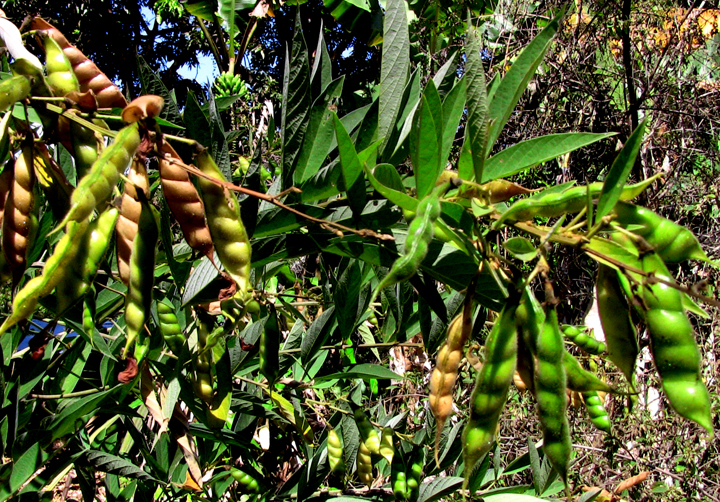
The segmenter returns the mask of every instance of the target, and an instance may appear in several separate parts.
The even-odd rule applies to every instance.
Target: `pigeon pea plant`
[[[12,284],[15,299],[0,328],[2,409],[0,413],[0,500],[56,488],[72,472],[85,500],[93,500],[102,487],[108,499],[189,500],[312,500],[343,493],[367,500],[436,500],[457,491],[503,499],[491,482],[532,466],[536,486],[514,488],[530,497],[571,491],[571,433],[567,418],[567,393],[582,393],[594,424],[612,430],[597,392],[635,393],[633,374],[639,347],[633,318],[647,326],[655,362],[670,408],[713,434],[709,394],[700,375],[702,362],[686,310],[701,311],[692,298],[711,301],[675,281],[664,263],[707,258],[690,231],[631,203],[655,178],[626,184],[643,139],[645,123],[632,133],[601,184],[551,186],[535,193],[506,179],[612,134],[564,133],[529,139],[494,153],[494,145],[557,32],[561,18],[552,18],[503,75],[486,82],[477,29],[468,21],[464,57],[453,55],[431,78],[411,69],[407,6],[403,0],[388,0],[384,14],[381,78],[372,103],[339,117],[334,102],[342,92],[344,76],[334,77],[322,37],[312,66],[298,17],[285,65],[279,136],[272,131],[258,144],[242,179],[234,175],[220,103],[211,90],[201,101],[191,92],[182,112],[157,76],[140,64],[145,95],[127,104],[117,88],[55,28],[39,18],[28,25],[47,53],[43,69],[16,53],[0,84],[1,122],[2,278]],[[598,296],[607,349],[593,351],[618,366],[627,380],[615,388],[582,366],[566,349],[555,308],[561,301],[552,286],[551,245],[572,247],[599,263]],[[498,424],[514,380],[534,394],[547,463],[544,471],[533,439],[528,454],[501,468]],[[388,407],[386,399],[405,378],[387,367],[388,348],[418,347],[437,357],[426,398],[413,408]],[[484,345],[471,402],[452,398],[468,343]],[[272,163],[273,178],[265,184],[260,172]],[[493,329],[483,329],[492,314]]]

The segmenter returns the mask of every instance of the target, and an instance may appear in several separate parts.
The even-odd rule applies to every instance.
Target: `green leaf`
[[[631,135],[614,161],[605,179],[603,187],[598,203],[596,215],[597,220],[609,214],[613,209],[620,198],[622,191],[634,165],[642,143],[648,119],[646,118],[636,129]]]
[[[175,126],[183,124],[183,120],[178,107],[170,93],[160,77],[156,74],[139,54],[137,59],[139,74],[141,82],[143,94],[152,94],[161,96],[164,100],[164,106],[159,118],[166,120]]]
[[[468,41],[466,50],[467,62],[464,80],[467,80],[467,87],[466,96],[468,115],[465,144],[471,155],[474,176],[468,180],[481,180],[484,173],[488,139],[488,101],[484,67],[480,56],[481,44],[476,28],[470,28],[468,32]]]
[[[567,153],[615,135],[615,133],[562,133],[543,136],[523,141],[503,150],[490,158],[486,162],[481,183],[510,176]]]
[[[217,2],[214,0],[188,0],[181,3],[190,14],[206,21],[212,21],[217,7]]]
[[[227,138],[224,129],[222,118],[216,106],[213,94],[208,91],[208,112],[210,124],[210,140],[209,147],[213,157],[223,175],[229,180],[232,179],[232,171],[230,161]]]
[[[442,140],[440,156],[440,160],[443,165],[447,160],[455,140],[459,123],[464,113],[466,97],[466,84],[465,80],[460,80],[452,88],[445,98],[442,105],[443,114],[442,125]]]
[[[194,92],[189,90],[187,96],[184,112],[185,123],[187,126],[187,133],[190,138],[194,139],[204,146],[210,145],[211,138],[210,131],[210,122],[206,114],[202,109],[198,102]]]
[[[365,363],[356,365],[342,372],[334,373],[329,375],[325,375],[315,378],[315,382],[345,378],[350,379],[362,379],[366,381],[373,379],[383,379],[402,380],[404,377],[395,373],[383,366],[369,363]]]
[[[44,422],[44,428],[50,432],[52,440],[74,433],[81,423],[89,419],[96,413],[101,411],[100,403],[112,393],[116,389],[109,389],[104,391],[79,398],[65,400],[61,411]]]
[[[416,111],[413,128],[410,134],[410,154],[416,181],[417,197],[421,199],[431,192],[443,167],[440,158],[443,129],[442,122],[443,118],[442,107],[434,82],[430,79],[425,89],[419,109]]]
[[[329,55],[323,33],[325,27],[321,24],[315,56],[311,73],[311,79],[313,90],[316,90],[323,94],[332,80],[332,62]]]
[[[291,187],[294,177],[293,171],[296,159],[299,154],[307,124],[306,118],[311,106],[310,81],[310,71],[306,44],[302,32],[302,24],[300,18],[300,10],[297,9],[293,30],[292,49],[286,48],[283,84],[281,124],[282,143],[282,190]]]
[[[13,463],[9,483],[10,491],[14,492],[19,489],[42,464],[47,456],[40,448],[39,443],[34,443],[28,447],[20,457]]]
[[[124,477],[152,482],[162,484],[162,482],[154,478],[128,460],[108,453],[97,450],[89,450],[86,455],[87,461],[95,467],[98,471],[118,475]]]
[[[545,55],[558,28],[562,14],[550,22],[519,55],[507,73],[500,82],[489,104],[488,114],[489,124],[486,148],[486,155],[488,154],[507,122],[512,112]]]
[[[410,46],[407,11],[407,6],[405,0],[387,0],[383,25],[383,40],[380,82],[378,136],[383,142],[380,151],[382,153],[395,126],[405,87],[410,71]]]
[[[414,213],[417,210],[418,200],[404,193],[384,185],[377,180],[370,170],[366,166],[365,171],[367,176],[371,184],[375,190],[389,200],[403,209]],[[381,168],[384,170],[388,168]],[[392,166],[389,167],[394,169]]]
[[[428,483],[423,483],[420,488],[418,499],[418,502],[432,502],[455,492],[462,486],[464,479],[463,477],[451,476],[439,477]]]
[[[335,310],[335,306],[331,306],[322,313],[313,323],[308,330],[303,338],[301,346],[301,361],[306,362],[315,356],[316,353],[328,338],[330,330],[334,324],[335,318],[334,314]]]
[[[340,277],[334,291],[335,312],[337,317],[338,325],[341,335],[345,340],[353,334],[357,317],[362,277],[360,266],[357,260],[352,260]]]
[[[294,174],[295,184],[302,184],[315,175],[324,163],[335,144],[333,112],[330,107],[341,95],[344,81],[344,75],[330,83],[320,97],[314,102],[310,112],[307,128],[304,135],[303,146],[298,156]]]
[[[207,286],[219,275],[218,266],[222,267],[216,252],[213,257],[215,265],[206,257],[203,257],[198,264],[192,271],[186,282],[182,298],[182,306],[190,304],[203,289]]]
[[[513,237],[504,242],[504,246],[513,256],[525,262],[533,260],[537,255],[538,251],[531,241],[522,237]]]
[[[359,159],[352,140],[339,119],[334,112],[333,117],[341,166],[346,189],[351,187],[362,173],[362,166]]]

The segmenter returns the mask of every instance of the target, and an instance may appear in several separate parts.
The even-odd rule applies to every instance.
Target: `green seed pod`
[[[397,500],[408,500],[407,474],[403,471],[404,467],[401,463],[394,463],[392,467],[391,476],[391,480],[393,493]]]
[[[340,473],[344,472],[346,468],[344,458],[344,452],[342,442],[340,436],[335,429],[330,429],[328,432],[327,446],[328,452],[328,459],[331,472],[336,473]]]
[[[603,182],[582,186],[572,187],[560,193],[552,193],[519,200],[510,206],[493,225],[493,229],[499,229],[506,221],[513,222],[530,220],[535,217],[551,218],[571,213],[577,213],[587,206],[588,192],[591,200],[597,200],[602,193]],[[623,188],[620,196],[620,200],[631,200],[641,193],[656,179],[652,178],[633,185],[628,185]]]
[[[238,300],[244,301],[248,299],[249,280],[251,259],[251,248],[248,236],[240,215],[240,206],[235,196],[224,188],[204,178],[198,177],[197,183],[204,202],[208,225],[217,254],[226,271],[236,283]],[[203,173],[222,182],[227,181],[206,150],[202,150],[197,156],[198,166]]]
[[[385,427],[382,431],[380,444],[379,451],[381,456],[387,460],[388,464],[392,464],[392,461],[395,454],[395,449],[393,440],[394,438],[394,430],[390,427]]]
[[[64,312],[88,291],[93,281],[99,267],[109,247],[119,214],[117,208],[110,208],[99,215],[97,219],[92,221],[80,238],[79,250],[76,255],[76,259],[71,261],[66,273],[58,283],[56,289],[56,294],[58,305],[57,310],[59,314]]]
[[[628,203],[618,202],[614,210],[617,217],[616,221],[624,227],[645,239],[655,250],[665,263],[678,263],[689,259],[708,260],[706,253],[702,249],[696,237],[686,228],[672,221],[658,215],[648,209]]]
[[[489,451],[495,439],[500,415],[505,405],[509,388],[516,368],[518,339],[514,318],[518,305],[518,298],[510,298],[504,307],[486,341],[484,363],[478,374],[475,386],[470,401],[470,415],[463,434],[463,442],[465,469],[465,486],[478,461]]]
[[[277,314],[274,307],[271,303],[268,307],[269,313],[269,317],[264,326],[260,341],[260,349],[259,353],[260,361],[260,372],[267,378],[269,385],[273,385],[278,378],[280,341],[281,335],[277,319]]]
[[[371,452],[368,447],[366,441],[361,441],[359,447],[357,455],[357,467],[358,477],[362,483],[371,488],[374,479],[372,471],[373,469]]]
[[[583,392],[582,394],[585,405],[592,424],[601,431],[611,434],[612,426],[609,416],[603,404],[602,400],[599,396],[598,392],[593,391],[591,392]]]
[[[684,311],[681,293],[674,288],[662,283],[643,285],[642,292],[643,300],[646,306],[645,319],[651,339],[651,346],[654,362],[662,381],[662,386],[671,405],[678,414],[697,423],[706,429],[712,437],[713,431],[709,393],[700,375],[701,355],[695,340],[694,330]],[[642,266],[644,271],[669,282],[673,280],[658,253],[648,253],[642,259]]]
[[[250,493],[254,494],[261,493],[261,487],[257,480],[253,476],[246,472],[236,468],[231,468],[231,474],[234,479],[239,483],[240,490],[245,493]]]
[[[563,335],[570,340],[579,348],[589,354],[598,356],[608,351],[605,343],[599,341],[589,334],[580,330],[576,327],[568,325],[563,325],[562,332]]]
[[[354,411],[354,417],[362,439],[370,453],[376,455],[380,454],[380,437],[378,433],[375,429],[362,409],[359,408]]]
[[[88,221],[80,223],[73,222],[68,227],[68,231],[58,243],[52,255],[46,260],[43,270],[42,275],[35,277],[26,283],[24,287],[17,293],[13,301],[13,310],[11,315],[6,318],[0,329],[0,335],[19,322],[30,317],[35,312],[38,303],[41,298],[50,294],[55,287],[62,279],[71,263],[79,252],[79,238],[88,226]]]
[[[584,369],[573,355],[564,350],[562,359],[566,374],[567,382],[567,389],[578,392],[602,391],[608,393],[614,392],[611,386],[602,381],[594,374]]]
[[[22,75],[17,75],[1,82],[0,85],[0,112],[4,112],[6,111],[17,102],[25,99],[30,93],[31,88],[30,81],[28,78]]]
[[[546,319],[537,346],[537,365],[535,371],[535,384],[538,415],[543,433],[544,442],[543,449],[554,468],[560,475],[563,481],[567,482],[567,472],[572,450],[570,439],[569,427],[566,414],[566,375],[565,368],[562,362],[564,350],[563,342],[558,323],[555,308],[550,308],[546,313]]]
[[[159,232],[159,227],[152,207],[145,197],[144,192],[138,190],[137,195],[142,205],[138,232],[133,244],[132,254],[130,260],[130,275],[126,300],[125,319],[127,327],[127,338],[122,357],[127,357],[129,349],[137,339],[139,350],[135,349],[135,358],[139,365],[149,349],[149,340],[145,334],[144,327],[151,304],[154,279],[155,256]]]
[[[608,349],[608,357],[624,374],[628,382],[632,382],[636,360],[639,352],[636,330],[630,318],[629,307],[624,294],[617,275],[614,270],[604,265],[600,265],[598,271],[597,285],[596,285],[598,309]]]
[[[141,139],[137,122],[121,129],[117,134],[113,143],[104,150],[87,175],[81,178],[71,196],[71,206],[68,213],[57,228],[61,228],[69,221],[81,221],[89,217],[98,205],[104,202],[111,196],[113,189],[119,180],[120,174],[126,169],[139,146]]]
[[[180,355],[185,341],[185,337],[180,326],[178,319],[175,312],[175,308],[169,300],[164,299],[157,302],[158,323],[160,331],[167,345],[175,355]]]
[[[428,251],[430,242],[433,240],[435,223],[441,214],[440,197],[447,191],[449,184],[445,183],[436,188],[418,203],[416,215],[409,227],[404,249],[404,254],[395,261],[389,272],[382,280],[374,292],[370,302],[371,304],[382,290],[409,279],[417,272]]]
[[[71,64],[66,55],[56,41],[45,32],[41,32],[42,36],[46,59],[47,82],[53,90],[55,96],[63,97],[72,92],[80,90],[80,86]]]

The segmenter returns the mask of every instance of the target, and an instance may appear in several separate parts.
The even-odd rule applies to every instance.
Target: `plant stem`
[[[104,391],[109,389],[111,386],[105,386],[100,388],[94,389],[89,389],[70,393],[62,394],[30,394],[30,397],[37,399],[43,399],[48,400],[70,398],[80,397],[90,395]]]

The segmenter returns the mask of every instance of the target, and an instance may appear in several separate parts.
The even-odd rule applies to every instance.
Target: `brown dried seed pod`
[[[130,181],[126,181],[120,209],[120,215],[116,225],[116,242],[118,269],[121,280],[127,285],[129,281],[130,273],[129,264],[134,240],[138,230],[138,224],[142,210],[142,204],[138,201],[137,188],[142,189],[147,199],[149,196],[149,183],[145,163],[141,160],[134,160],[126,178]]]
[[[168,143],[163,143],[160,147],[159,169],[164,196],[173,214],[180,225],[184,236],[189,246],[208,256],[212,257],[213,251],[213,244],[209,229],[206,223],[204,206],[197,190],[190,180],[187,172],[181,167],[166,159],[166,157],[180,161],[180,157]]]
[[[35,17],[31,24],[31,29],[44,30],[53,38],[62,49],[68,59],[79,82],[81,91],[92,90],[95,94],[100,107],[116,107],[125,108],[127,102],[118,87],[113,84],[104,73],[99,70],[96,65],[74,46],[70,44],[64,35],[55,27],[40,17]]]
[[[435,417],[436,423],[435,452],[436,462],[439,466],[438,449],[440,437],[445,423],[452,412],[453,398],[453,389],[463,355],[463,350],[472,330],[472,295],[468,292],[462,313],[453,319],[448,328],[446,342],[440,350],[436,361],[436,365],[431,376],[430,382],[429,405]]]
[[[127,123],[133,123],[146,118],[155,118],[160,114],[164,106],[164,100],[162,97],[155,95],[145,95],[137,98],[130,102],[125,108],[122,113],[122,120]]]
[[[35,175],[33,167],[33,154],[31,146],[25,146],[13,165],[13,181],[4,206],[4,214],[2,224],[2,241],[4,253],[13,275],[13,285],[17,284],[25,270],[28,250],[37,225],[37,220],[34,212],[35,200],[33,191],[35,183]]]

